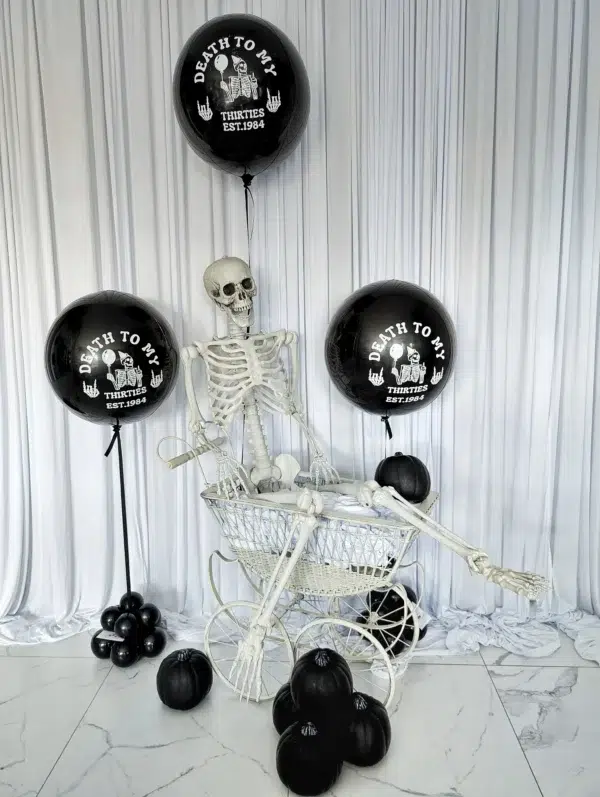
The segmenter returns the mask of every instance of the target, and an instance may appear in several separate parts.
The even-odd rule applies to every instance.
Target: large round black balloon
[[[306,126],[310,103],[310,91],[306,69],[295,47],[285,34],[269,22],[255,16],[244,14],[230,14],[210,20],[193,34],[184,46],[175,68],[173,88],[175,110],[178,121],[190,145],[199,156],[211,164],[236,175],[255,175],[280,162],[290,154],[297,145]]]
[[[150,304],[132,295],[114,291],[105,291],[86,296],[69,305],[54,323],[47,337],[45,355],[47,375],[56,394],[70,410],[90,421],[99,423],[132,422],[149,415],[166,399],[174,386],[177,374],[178,356],[176,340],[168,323]]]
[[[415,284],[393,280],[369,284],[351,295],[336,312],[329,326],[325,346],[326,363],[331,379],[344,396],[362,410],[383,416],[406,413],[422,408],[437,398],[450,378],[455,359],[455,329],[449,314],[435,296]]]

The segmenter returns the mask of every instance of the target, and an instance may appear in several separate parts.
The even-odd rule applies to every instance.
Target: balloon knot
[[[389,420],[389,415],[386,415],[381,417],[381,421],[384,423],[386,432],[389,439],[393,439],[393,435],[391,427]]]

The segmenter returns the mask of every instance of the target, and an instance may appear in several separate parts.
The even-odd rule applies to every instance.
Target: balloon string
[[[247,239],[248,259],[248,264],[250,267],[251,259],[251,242],[254,224],[254,199],[250,187],[254,176],[246,173],[242,176],[242,180],[244,187],[245,212]],[[245,438],[245,412],[242,417],[242,446],[241,459],[242,465],[244,460]],[[252,203],[252,224],[250,221],[250,200]],[[246,330],[246,337],[250,332],[249,326]]]
[[[254,221],[254,200],[250,186],[254,176],[245,173],[242,177],[242,181],[244,186],[245,200],[245,213],[248,248],[248,257],[250,261],[250,244],[253,233]],[[252,223],[250,220],[250,201],[252,204]]]
[[[113,436],[109,445],[105,453],[106,458],[110,455],[116,441],[118,454],[121,502],[123,538],[124,548],[125,570],[127,590],[127,594],[131,595],[130,561],[129,556],[129,551],[128,530],[126,504],[123,455],[120,432],[122,427],[118,419],[113,427]]]
[[[393,437],[393,435],[391,427],[389,420],[389,415],[386,415],[381,417],[381,421],[383,422],[385,426],[385,430],[390,441]]]

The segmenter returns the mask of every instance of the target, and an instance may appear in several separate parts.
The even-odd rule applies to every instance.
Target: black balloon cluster
[[[150,603],[144,603],[143,597],[138,592],[130,592],[123,595],[118,606],[111,606],[105,609],[101,616],[101,629],[94,634],[91,643],[91,650],[98,659],[110,659],[114,665],[122,668],[131,666],[142,656],[152,658],[158,656],[164,650],[166,643],[166,633],[160,626],[161,614],[158,608]]]
[[[295,665],[289,683],[281,687],[273,702],[273,723],[280,736],[276,756],[277,771],[281,780],[290,791],[302,795],[319,795],[332,788],[340,775],[344,761],[360,767],[373,765],[381,761],[388,751],[391,740],[391,729],[387,711],[381,702],[371,696],[354,690],[350,668],[344,658],[335,651],[327,648],[316,648],[303,655]]]

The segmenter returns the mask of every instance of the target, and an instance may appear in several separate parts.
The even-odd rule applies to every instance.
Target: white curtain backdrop
[[[311,115],[302,145],[282,166],[254,180],[255,220],[251,259],[259,287],[257,325],[264,329],[290,328],[301,334],[303,392],[310,421],[342,473],[371,479],[379,459],[397,448],[423,458],[441,495],[437,518],[509,568],[535,570],[553,578],[553,595],[537,608],[469,574],[464,562],[423,537],[419,545],[425,603],[454,649],[496,642],[544,654],[557,645],[556,630],[537,621],[551,618],[575,637],[580,651],[597,659],[600,595],[600,425],[595,422],[600,383],[598,339],[600,256],[599,151],[600,129],[600,3],[596,0],[192,0],[0,0],[0,469],[0,640],[30,642],[77,631],[125,590],[116,463],[103,457],[110,431],[67,414],[46,383],[43,354],[46,332],[63,307],[83,294],[103,289],[129,290],[154,303],[171,321],[180,343],[210,338],[225,328],[201,286],[204,266],[221,255],[248,255],[240,181],[218,173],[192,154],[177,126],[171,104],[171,77],[178,54],[189,35],[209,18],[227,12],[252,12],[275,23],[296,43],[307,67],[312,91]],[[417,282],[437,294],[457,322],[458,359],[454,378],[437,404],[393,422],[394,440],[386,445],[381,421],[349,406],[328,381],[322,349],[328,321],[345,296],[368,282],[393,277]],[[193,464],[169,473],[154,452],[163,435],[187,436],[183,384],[153,417],[124,431],[134,586],[167,611],[172,628],[188,634],[215,605],[207,580],[207,555],[220,544],[219,530],[201,501],[202,477]],[[275,449],[305,455],[296,432],[285,419],[266,424]],[[222,565],[221,584],[227,598],[243,593],[235,567]]]

